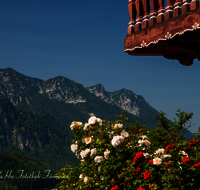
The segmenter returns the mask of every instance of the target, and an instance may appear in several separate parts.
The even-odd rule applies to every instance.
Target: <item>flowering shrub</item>
[[[76,140],[72,141],[71,149],[81,161],[81,165],[76,168],[71,168],[68,166],[62,170],[70,169],[69,173],[58,173],[57,178],[63,178],[60,189],[87,190],[93,189],[114,190],[118,189],[129,190],[144,190],[163,189],[167,190],[172,189],[200,189],[199,179],[200,171],[200,151],[199,140],[200,134],[194,139],[190,143],[181,139],[180,131],[183,129],[183,126],[193,115],[178,111],[179,121],[172,126],[168,125],[168,121],[165,117],[162,111],[161,116],[156,118],[160,121],[157,128],[146,131],[144,126],[137,126],[132,134],[131,129],[123,125],[123,122],[128,120],[123,113],[121,114],[122,120],[118,120],[113,123],[109,121],[102,121],[101,119],[94,117],[89,118],[88,123],[84,124],[80,122],[73,122],[70,127],[74,133]],[[82,172],[79,175],[77,169]]]

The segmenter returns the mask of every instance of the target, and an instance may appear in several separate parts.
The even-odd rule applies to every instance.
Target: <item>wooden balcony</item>
[[[194,0],[167,0],[167,4],[168,5],[164,6],[164,0],[129,0],[128,8],[129,12],[130,18],[129,26],[127,30],[127,35],[124,41],[124,51],[131,55],[138,56],[163,56],[168,59],[177,59],[182,64],[186,66],[192,65],[194,58],[200,60],[200,1]]]

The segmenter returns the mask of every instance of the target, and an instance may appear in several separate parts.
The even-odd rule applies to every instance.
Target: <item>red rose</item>
[[[143,175],[144,180],[145,179],[149,179],[150,177],[150,171],[145,171]]]
[[[149,160],[150,165],[152,162],[153,164],[153,159]]]
[[[176,144],[172,143],[171,145],[167,145],[165,148],[164,153],[167,153],[168,151],[168,149],[172,148],[176,148],[174,145]]]
[[[141,169],[138,167],[137,166],[136,173],[137,175],[139,173]]]
[[[168,161],[167,163],[164,167],[164,168],[168,168],[170,165]]]
[[[140,186],[137,190],[146,190]]]
[[[138,162],[144,162],[145,161],[145,157],[143,153],[144,152],[139,152],[137,153],[136,154],[134,158],[133,161],[136,165]]]
[[[183,157],[183,161],[184,163],[189,162],[192,160],[187,157]]]
[[[189,144],[189,148],[192,149],[193,149],[194,146],[196,146],[198,140],[199,143],[199,138],[196,142],[196,140],[190,142]]]
[[[136,165],[138,161],[138,160],[135,156],[134,158],[133,161]]]
[[[195,163],[194,166],[195,167],[200,168],[200,161],[199,163]]]
[[[111,190],[117,190],[118,189],[118,185],[117,185],[113,187],[112,186]]]
[[[140,152],[136,153],[135,157],[137,158],[141,158],[145,156],[144,155],[143,152]]]

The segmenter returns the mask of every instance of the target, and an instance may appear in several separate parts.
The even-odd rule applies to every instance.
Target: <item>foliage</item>
[[[196,189],[200,188],[199,176],[200,172],[200,134],[196,134],[197,136],[190,142],[183,140],[181,132],[185,129],[187,122],[192,118],[192,113],[186,113],[178,110],[177,113],[179,120],[171,126],[168,119],[165,117],[165,113],[161,111],[160,116],[155,117],[159,120],[158,127],[147,130],[145,125],[142,126],[137,123],[122,127],[122,123],[129,120],[123,113],[120,115],[121,119],[114,122],[104,120],[102,125],[100,118],[90,118],[87,125],[79,122],[74,122],[69,126],[75,134],[75,138],[72,142],[71,149],[81,161],[80,166],[72,168],[68,165],[60,171],[57,175],[62,180],[60,190],[71,189],[76,190],[81,189],[85,190],[100,189],[110,190],[117,189],[122,189],[126,190],[133,189],[144,189],[148,190],[159,189]]]
[[[16,153],[30,157],[35,158],[42,162],[45,166],[52,170],[57,170],[62,167],[66,165],[66,161],[67,162],[73,163],[73,166],[77,166],[80,162],[72,153],[69,148],[70,141],[70,137],[66,129],[58,124],[53,116],[49,114],[37,115],[28,110],[22,110],[15,106],[7,99],[0,99],[0,111],[1,109],[0,118],[0,126],[2,130],[0,138],[0,149],[3,151]]]
[[[0,163],[1,172],[0,175],[0,189],[3,190],[25,190],[30,189],[44,190],[44,188],[51,189],[49,188],[54,188],[58,182],[55,178],[51,177],[54,176],[54,171],[49,172],[47,168],[41,163],[34,159],[29,158],[14,153],[0,152],[0,158],[1,156]]]

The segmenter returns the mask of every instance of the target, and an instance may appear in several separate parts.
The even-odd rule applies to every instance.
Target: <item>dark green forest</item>
[[[37,190],[48,190],[54,188],[58,182],[54,175],[56,173],[52,170],[50,170],[46,167],[40,162],[35,159],[25,157],[18,154],[5,152],[0,152],[0,158],[1,156],[0,163],[0,190]]]

